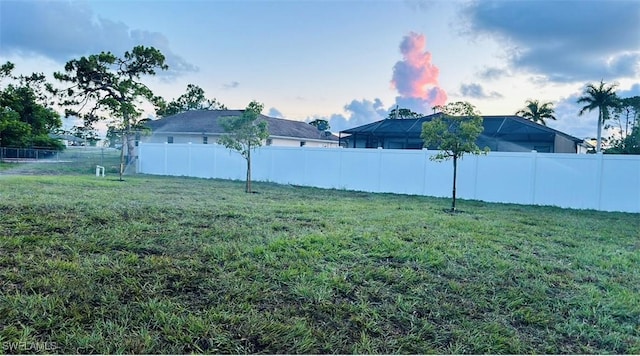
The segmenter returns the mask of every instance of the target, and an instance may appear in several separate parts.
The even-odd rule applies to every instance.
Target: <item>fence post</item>
[[[307,147],[302,147],[303,153],[303,158],[304,164],[303,169],[302,180],[301,178],[302,185],[309,186],[310,184],[310,180],[308,170],[308,153],[309,151]]]
[[[423,167],[422,174],[422,195],[426,197],[427,181],[426,183],[427,177],[427,169],[428,151],[426,148],[422,148],[421,153],[422,151],[423,157],[421,158]]]
[[[377,175],[377,184],[375,192],[380,192],[381,190],[382,167],[382,149],[378,148],[379,149],[376,149],[378,155],[377,170],[378,174]]]
[[[342,164],[344,148],[339,146],[338,149],[340,150],[338,154],[338,173],[336,182],[332,185],[332,188],[337,189],[341,189],[343,180],[342,175],[342,168],[343,162]]]
[[[270,150],[269,153],[270,153],[269,158],[269,178],[272,182],[276,180],[273,179],[274,175],[274,165],[273,150]]]
[[[211,146],[210,150],[212,151],[213,162],[213,170],[210,175],[206,178],[216,178],[217,166],[217,158],[219,151],[219,144],[215,143],[217,144]]]
[[[141,164],[143,155],[142,152],[142,143],[139,143],[138,150],[138,158],[136,164],[137,173],[141,173],[142,166]],[[104,147],[103,149],[103,155],[104,153]]]
[[[163,174],[166,175],[167,175],[167,164],[168,156],[167,158],[168,152],[168,142],[165,142],[164,145],[164,170]]]
[[[192,142],[188,142],[188,176],[192,176],[191,174],[192,168],[191,170],[192,164]]]
[[[477,195],[478,188],[477,190],[478,180],[478,175],[480,160],[480,156],[478,155],[472,155],[473,159],[474,159],[475,167],[473,185],[473,199],[477,199],[478,193]]]
[[[538,155],[537,151],[533,150],[531,153],[532,157],[531,166],[530,197],[530,204],[535,205],[536,197],[536,187],[537,165],[537,161]]]
[[[598,197],[597,195],[597,210],[601,210],[602,196],[602,180],[603,159],[604,155],[601,151],[596,154],[597,163],[596,161],[596,185]]]

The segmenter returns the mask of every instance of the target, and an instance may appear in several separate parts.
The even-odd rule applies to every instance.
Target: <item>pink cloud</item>
[[[426,51],[426,40],[425,35],[411,32],[404,37],[400,45],[400,51],[403,56],[403,60],[397,62],[393,68],[393,75],[391,83],[401,96],[398,97],[406,100],[397,100],[404,102],[411,101],[418,105],[423,112],[437,105],[445,105],[447,98],[447,94],[439,85],[438,79],[440,72],[439,68],[432,63],[432,56],[430,52]],[[409,108],[415,110],[419,108]]]

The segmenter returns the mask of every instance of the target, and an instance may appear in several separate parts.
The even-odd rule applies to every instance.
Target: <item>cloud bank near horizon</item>
[[[328,120],[330,127],[331,132],[337,132],[384,119],[388,115],[389,110],[385,108],[380,99],[377,98],[373,100],[364,99],[360,100],[355,99],[343,107],[347,114],[346,116],[341,114],[334,114],[328,117],[324,116],[313,116],[309,117],[304,121],[309,122],[318,119]]]

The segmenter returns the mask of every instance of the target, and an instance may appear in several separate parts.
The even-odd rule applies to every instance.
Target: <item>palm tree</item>
[[[602,126],[609,117],[609,108],[614,108],[618,106],[620,101],[615,91],[617,84],[606,85],[602,80],[597,88],[594,84],[590,83],[586,86],[583,97],[578,98],[577,103],[585,103],[586,105],[579,111],[578,115],[581,116],[586,112],[591,111],[597,108],[599,112],[597,130],[597,136],[596,151],[597,153],[601,152],[601,146],[602,138],[601,136]]]
[[[539,123],[546,126],[545,119],[555,120],[553,104],[550,102],[540,104],[538,100],[527,100],[526,103],[527,104],[525,108],[518,111],[516,114],[534,122]]]

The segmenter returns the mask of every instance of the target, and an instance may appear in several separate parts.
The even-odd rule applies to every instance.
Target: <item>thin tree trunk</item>
[[[119,180],[122,181],[123,181],[124,164],[124,153],[125,147],[128,147],[128,143],[126,141],[126,135],[123,134],[122,138],[123,140],[121,147],[120,163],[119,176]]]
[[[130,164],[134,162],[135,154],[135,136],[131,135],[130,130],[127,134],[127,155],[126,159],[125,170],[126,172],[126,167]]]
[[[628,108],[626,111],[626,119],[625,123],[624,138],[626,138],[629,134],[629,129],[628,131],[629,125],[629,116],[630,114]]]
[[[452,200],[452,205],[451,212],[455,213],[456,209],[456,187],[457,167],[457,157],[455,154],[453,157],[453,179]]]
[[[603,112],[602,107],[599,111],[598,123],[597,128],[597,138],[596,153],[600,153],[601,151],[601,140],[602,142],[601,135],[602,126],[603,116]]]
[[[247,153],[247,164],[246,183],[246,190],[245,188],[246,193],[250,193],[252,192],[251,187],[251,149],[250,145],[249,145]]]
[[[119,179],[121,181],[123,181],[123,176],[125,167],[125,163],[124,154],[125,146],[129,151],[129,145],[128,136],[130,129],[130,124],[128,114],[125,110],[123,110],[124,126],[123,134],[122,136],[123,142],[122,142],[120,162]],[[130,152],[127,152],[127,156],[130,156]],[[121,106],[124,103],[120,102]]]

